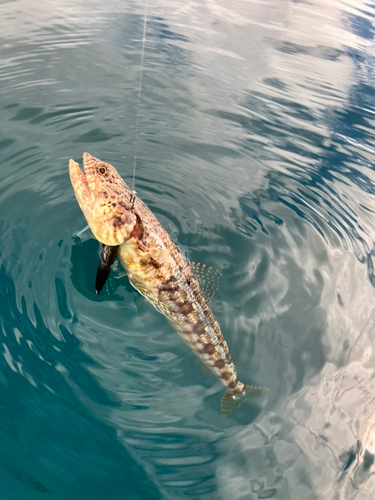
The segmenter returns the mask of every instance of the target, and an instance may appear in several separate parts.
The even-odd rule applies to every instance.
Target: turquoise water
[[[374,3],[362,1],[220,0],[192,2],[156,0],[149,4],[139,124],[136,189],[188,258],[222,270],[222,285],[212,305],[244,383],[268,386],[269,395],[248,402],[226,420],[220,415],[221,384],[202,370],[199,362],[158,312],[140,298],[120,271],[113,273],[105,293],[98,298],[93,291],[100,247],[87,230],[79,239],[72,236],[86,225],[68,179],[68,158],[80,161],[84,150],[114,165],[129,184],[132,177],[143,27],[144,3],[128,1],[0,1],[0,337],[0,500],[53,499],[198,499],[206,500],[305,499],[372,499],[374,490],[375,408],[374,353],[375,331],[375,176]]]

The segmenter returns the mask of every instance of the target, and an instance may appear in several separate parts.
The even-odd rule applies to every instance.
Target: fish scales
[[[222,411],[225,416],[235,409],[245,398],[264,389],[259,387],[246,386],[238,380],[236,369],[219,325],[201,288],[198,279],[184,255],[180,252],[160,223],[148,208],[130,189],[119,175],[114,167],[84,152],[83,158],[85,175],[80,169],[78,164],[70,159],[69,170],[72,184],[79,204],[95,237],[104,245],[115,248],[120,262],[125,269],[132,285],[164,315],[180,337],[191,349],[202,362],[221,382],[227,390],[222,399]]]
[[[217,322],[200,288],[199,282],[192,271],[186,258],[177,248],[167,233],[143,202],[136,197],[133,210],[138,214],[144,228],[120,246],[118,254],[121,263],[127,271],[130,280],[134,287],[152,303],[157,309],[163,313],[182,339],[208,368],[212,370],[217,377],[224,380],[229,388],[234,388],[237,384],[237,374],[228,347]]]

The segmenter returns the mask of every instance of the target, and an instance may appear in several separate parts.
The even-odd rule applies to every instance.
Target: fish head
[[[94,157],[87,153],[83,153],[83,164],[84,172],[80,169],[79,164],[72,159],[69,163],[69,172],[72,185],[79,205],[95,238],[105,245],[113,246],[120,245],[128,239],[137,222],[137,218],[132,209],[132,192],[113,166]]]

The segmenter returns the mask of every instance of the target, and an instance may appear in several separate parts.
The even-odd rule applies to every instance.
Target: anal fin
[[[201,369],[202,367],[202,371],[204,374],[208,374],[210,371],[208,367],[202,362]]]

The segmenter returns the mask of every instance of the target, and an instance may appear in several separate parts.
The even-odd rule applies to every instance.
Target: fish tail
[[[226,417],[240,406],[244,400],[254,396],[259,395],[265,392],[268,392],[268,389],[263,387],[257,386],[251,386],[243,385],[242,391],[234,394],[227,390],[224,394],[221,401],[221,410],[224,417]]]

